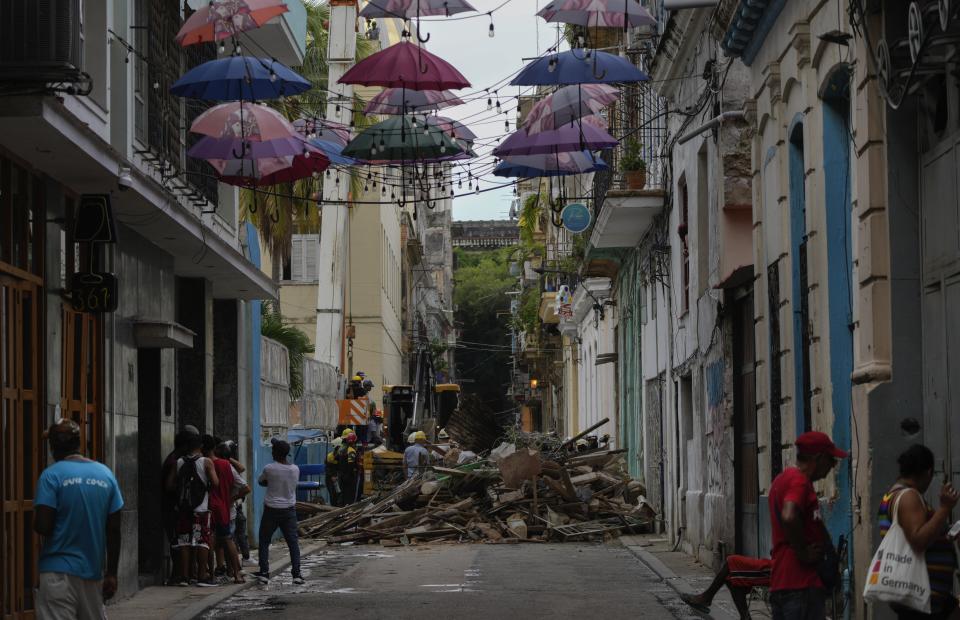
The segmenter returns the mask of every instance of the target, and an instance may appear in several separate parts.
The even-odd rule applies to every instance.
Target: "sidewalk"
[[[660,535],[642,535],[640,536],[621,536],[619,541],[633,554],[672,588],[679,593],[695,593],[704,591],[713,580],[714,574],[711,569],[700,564],[690,556],[683,552],[673,550],[667,539]],[[738,620],[739,616],[727,588],[722,588],[715,597],[708,617],[717,620]],[[754,603],[751,607],[751,614],[754,619],[769,618],[769,613],[762,604]]]
[[[141,590],[131,597],[116,602],[107,606],[107,613],[109,620],[189,620],[198,616],[237,593],[257,583],[255,579],[242,584],[229,584],[213,588],[152,586]],[[289,556],[285,542],[281,541],[272,544],[270,550],[271,576],[289,570]],[[325,545],[321,543],[306,543],[301,539],[301,557],[305,557]],[[249,573],[258,570],[254,567],[244,567]]]

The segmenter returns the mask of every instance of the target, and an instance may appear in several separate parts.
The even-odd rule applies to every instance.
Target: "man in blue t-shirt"
[[[44,539],[39,561],[39,588],[36,609],[38,618],[67,618],[80,620],[105,618],[104,601],[112,597],[117,591],[117,572],[120,550],[122,497],[114,474],[103,464],[83,457],[80,451],[80,428],[73,420],[61,419],[48,430],[47,437],[51,451],[56,462],[43,471],[37,483],[34,528]],[[106,571],[103,565],[106,551]]]

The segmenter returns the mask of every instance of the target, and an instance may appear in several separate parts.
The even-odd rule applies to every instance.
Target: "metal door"
[[[755,384],[754,312],[752,291],[741,291],[734,304],[733,315],[733,364],[735,444],[736,493],[736,515],[737,531],[736,548],[738,553],[754,557],[767,557],[769,550],[761,547],[759,540],[759,508],[758,447]]]
[[[936,475],[931,493],[936,494],[943,475],[949,475],[955,483],[960,482],[960,446],[953,446],[953,440],[960,431],[960,323],[956,318],[960,307],[960,197],[960,132],[945,140],[922,157],[921,189],[923,358],[923,427],[924,443],[934,452],[936,459]]]

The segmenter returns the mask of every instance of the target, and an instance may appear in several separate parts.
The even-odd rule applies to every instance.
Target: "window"
[[[639,305],[639,318],[641,325],[647,325],[647,290],[645,286],[638,286],[639,295],[638,293]]]
[[[145,58],[147,48],[148,25],[147,0],[135,0],[134,13],[131,27],[134,46],[138,53],[131,55],[130,59],[134,64],[134,126],[135,138],[143,144],[147,144],[147,114],[146,103],[148,95],[147,84],[148,67]]]
[[[293,234],[291,242],[291,248],[289,280],[295,282],[318,282],[318,274],[319,234]]]
[[[92,82],[92,89],[88,98],[96,103],[101,109],[107,110],[108,77],[107,64],[107,3],[100,1],[80,0],[79,6],[80,28],[79,26],[81,65],[84,71],[90,75]]]
[[[698,154],[697,182],[697,231],[696,235],[698,254],[697,260],[698,274],[698,281],[697,285],[698,297],[703,295],[708,288],[710,256],[709,213],[709,160],[707,156],[707,147],[705,143]]]
[[[683,314],[689,311],[690,303],[690,273],[688,240],[689,226],[688,191],[685,178],[681,178],[679,186],[680,214],[679,214],[680,220],[678,228],[678,235],[681,246],[681,259],[682,299]]]

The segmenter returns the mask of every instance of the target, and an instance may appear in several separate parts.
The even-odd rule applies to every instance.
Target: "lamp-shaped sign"
[[[534,377],[530,379],[530,387],[533,391],[534,390],[538,388],[538,379]]]

